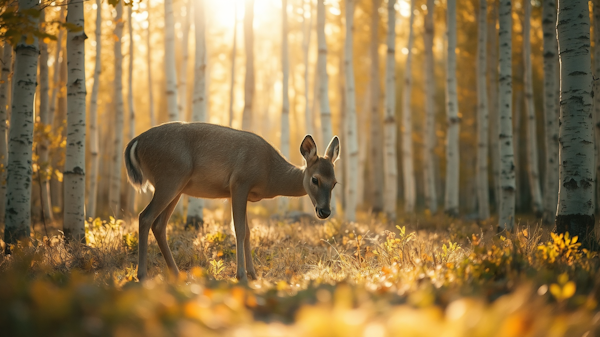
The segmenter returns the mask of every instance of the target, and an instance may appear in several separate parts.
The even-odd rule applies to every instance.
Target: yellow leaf
[[[575,294],[576,288],[576,286],[574,282],[570,281],[564,285],[562,291],[562,295],[564,299],[567,299],[571,297]]]
[[[558,279],[558,283],[561,285],[563,285],[567,283],[568,281],[568,275],[565,273],[563,273],[559,275]]]
[[[559,285],[555,284],[551,284],[550,287],[550,291],[553,296],[557,299],[560,300],[562,299],[561,294],[562,296],[562,290]]]

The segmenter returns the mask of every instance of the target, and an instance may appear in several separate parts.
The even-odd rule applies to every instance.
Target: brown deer
[[[185,194],[201,198],[230,198],[236,237],[237,277],[241,282],[247,282],[247,273],[253,279],[257,279],[251,256],[250,235],[246,213],[247,201],[256,201],[277,196],[303,196],[308,194],[319,218],[324,219],[331,215],[330,204],[332,190],[336,184],[334,165],[339,156],[340,147],[338,137],[333,137],[323,157],[318,157],[316,144],[310,135],[306,135],[299,149],[307,164],[303,167],[298,167],[288,162],[273,146],[256,134],[213,124],[173,122],[151,128],[130,141],[124,152],[124,158],[130,183],[138,190],[145,190],[149,183],[154,187],[154,194],[151,201],[139,216],[139,253],[138,280],[144,280],[147,272],[148,231],[152,230],[169,269],[175,274],[179,272],[167,243],[166,225],[181,195]]]

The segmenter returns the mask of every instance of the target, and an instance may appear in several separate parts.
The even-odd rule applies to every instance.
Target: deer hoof
[[[249,272],[248,270],[248,275],[251,280],[258,280],[258,278],[255,270],[250,270]]]
[[[247,273],[238,273],[236,276],[237,280],[238,278],[239,283],[243,284],[247,284],[248,282],[248,278],[246,274]]]

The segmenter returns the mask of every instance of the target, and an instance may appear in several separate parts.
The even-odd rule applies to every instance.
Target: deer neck
[[[269,180],[270,190],[273,194],[281,196],[303,196],[307,194],[303,185],[304,173],[304,169],[296,166],[290,163],[282,157],[273,166],[271,173],[272,175]]]

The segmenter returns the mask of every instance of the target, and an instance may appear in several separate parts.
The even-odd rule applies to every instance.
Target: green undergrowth
[[[177,278],[166,273],[165,263],[152,236],[149,249],[149,281],[137,283],[137,232],[134,224],[112,219],[105,221],[97,219],[87,224],[87,246],[65,242],[61,236],[33,238],[14,247],[10,256],[0,255],[0,330],[8,336],[212,336],[600,336],[598,301],[600,294],[599,260],[597,253],[582,249],[578,238],[554,234],[544,227],[520,225],[514,232],[496,233],[492,223],[478,223],[428,215],[398,220],[395,224],[365,216],[357,224],[337,221],[292,223],[261,218],[253,219],[251,240],[255,266],[260,279],[243,286],[235,280],[235,240],[228,225],[210,219],[201,230],[191,231],[176,222],[169,227],[169,244],[181,272]]]

